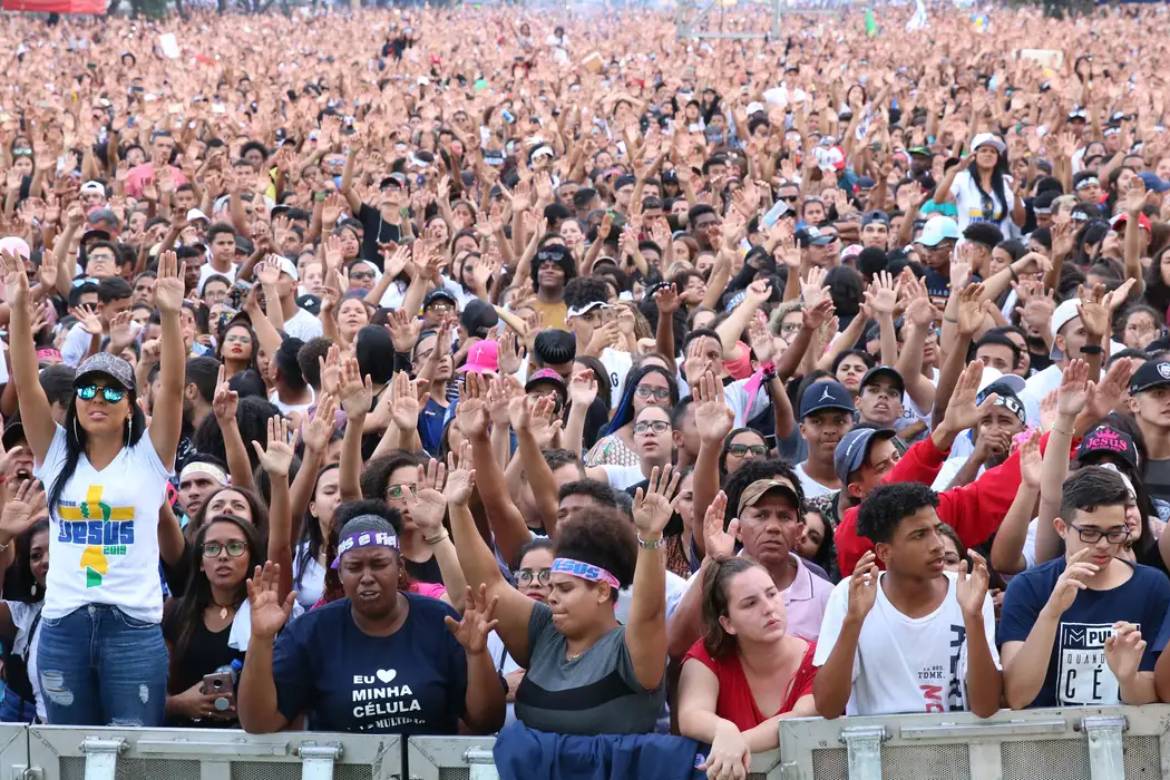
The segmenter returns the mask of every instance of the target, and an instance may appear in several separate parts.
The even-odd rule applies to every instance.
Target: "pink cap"
[[[467,358],[464,364],[457,371],[483,374],[498,374],[498,343],[493,340],[480,340],[471,346],[467,354]]]

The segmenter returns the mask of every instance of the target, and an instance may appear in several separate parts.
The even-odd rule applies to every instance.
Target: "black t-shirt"
[[[342,599],[318,608],[291,622],[278,638],[274,651],[273,670],[280,712],[290,720],[307,711],[310,730],[392,734],[455,734],[464,710],[467,682],[467,663],[464,650],[446,628],[443,617],[458,618],[458,613],[444,602],[404,592],[410,612],[400,629],[388,637],[369,636],[360,630],[352,618],[350,600]]]
[[[402,559],[405,563],[407,572],[414,580],[428,583],[443,584],[443,580],[440,568],[436,558],[433,556],[424,562],[416,562],[404,557]]]
[[[363,239],[361,249],[361,258],[373,262],[380,270],[382,266],[382,258],[378,247],[378,243],[398,242],[401,237],[401,231],[399,226],[385,221],[380,214],[380,210],[363,203],[358,211],[356,217],[363,227]]]
[[[196,621],[185,651],[171,658],[167,692],[172,695],[181,693],[201,681],[204,675],[213,673],[221,667],[230,666],[234,660],[244,661],[244,654],[230,647],[228,641],[231,631],[231,624],[218,632],[210,631],[201,618]],[[168,606],[162,625],[164,637],[176,653],[182,627],[173,600]],[[190,721],[185,719],[168,717],[166,725],[174,727],[197,727],[238,728],[238,722],[220,721]]]

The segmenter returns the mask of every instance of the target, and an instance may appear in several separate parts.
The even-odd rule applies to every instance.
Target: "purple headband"
[[[601,567],[572,559],[566,558],[555,558],[550,570],[553,573],[565,573],[592,582],[604,582],[620,590],[620,583],[617,577],[607,570]]]
[[[341,556],[352,549],[364,547],[387,547],[397,550],[399,546],[398,537],[393,533],[381,531],[363,531],[348,535],[339,542],[337,556],[330,567],[338,570]]]

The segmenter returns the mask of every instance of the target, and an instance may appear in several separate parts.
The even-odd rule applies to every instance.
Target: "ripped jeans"
[[[134,726],[157,727],[163,723],[168,669],[168,653],[159,624],[138,621],[111,605],[91,604],[77,609],[61,618],[42,617],[37,662],[38,675],[49,724],[57,725]]]

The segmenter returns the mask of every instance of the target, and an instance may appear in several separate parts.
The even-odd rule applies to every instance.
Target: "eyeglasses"
[[[392,484],[387,487],[386,494],[387,500],[402,500],[406,498],[409,493],[417,493],[417,483],[404,483],[402,484]]]
[[[669,422],[660,420],[654,421],[643,421],[635,424],[634,429],[634,433],[645,433],[651,431],[655,433],[661,433],[670,430],[671,426]]]
[[[358,281],[369,280],[374,278],[373,272],[351,272],[349,275],[350,280]]]
[[[786,334],[795,333],[800,331],[802,324],[798,322],[796,323],[782,323],[780,327],[780,334]]]
[[[763,445],[733,444],[728,446],[727,451],[729,455],[733,455],[739,457],[746,457],[749,453],[753,456],[761,457],[767,455],[767,447]]]
[[[86,385],[76,388],[76,393],[79,398],[86,401],[90,401],[94,399],[100,390],[105,401],[111,404],[119,403],[127,395],[124,389],[109,386],[101,387],[94,385]]]
[[[1111,544],[1120,544],[1129,538],[1130,534],[1130,529],[1123,527],[1117,527],[1104,531],[1098,528],[1079,526],[1070,523],[1069,525],[1076,531],[1081,542],[1088,544],[1095,544],[1103,537]]]
[[[531,586],[534,581],[541,586],[547,586],[550,584],[551,568],[541,568],[537,569],[527,568],[521,568],[513,572],[517,584],[523,587]]]
[[[668,400],[670,396],[670,392],[668,388],[659,388],[646,385],[640,385],[635,390],[635,395],[643,399],[654,399],[662,401]]]
[[[202,555],[206,558],[214,558],[218,557],[226,550],[228,556],[232,558],[238,558],[245,554],[248,550],[246,542],[238,540],[232,540],[225,543],[215,542],[208,542],[202,545]]]

